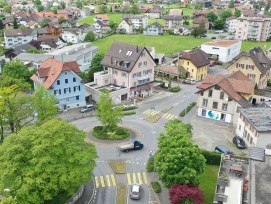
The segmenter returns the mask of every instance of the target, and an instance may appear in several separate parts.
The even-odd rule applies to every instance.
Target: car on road
[[[191,84],[191,85],[196,83],[194,79],[190,78],[186,78],[184,81],[185,84]]]
[[[227,147],[226,147],[222,145],[219,145],[215,147],[214,151],[227,154],[233,154],[233,151]]]
[[[205,34],[201,35],[201,37],[208,37],[206,36],[208,35]]]
[[[80,109],[80,113],[83,113],[88,112],[94,110],[95,110],[95,106],[93,104],[89,104],[89,105],[84,106]]]
[[[142,192],[142,188],[140,184],[132,184],[130,188],[130,198],[135,200],[139,200],[141,196]]]
[[[246,144],[244,140],[240,137],[239,136],[235,136],[233,139],[233,144],[235,144],[238,149],[245,149],[246,148]]]
[[[129,143],[127,143],[119,145],[119,150],[123,152],[127,152],[131,150],[141,150],[144,146],[140,141],[135,138],[131,138]]]

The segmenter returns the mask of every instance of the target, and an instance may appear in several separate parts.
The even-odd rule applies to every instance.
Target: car
[[[140,184],[132,184],[130,187],[130,198],[134,200],[139,200],[141,196],[142,192],[142,188]]]
[[[93,104],[89,104],[89,105],[84,106],[80,109],[80,113],[83,113],[88,112],[94,110],[95,110],[95,106]]]
[[[184,81],[184,83],[189,84],[195,84],[195,80],[191,78],[186,78]]]
[[[235,136],[233,139],[233,144],[235,144],[237,148],[241,149],[245,149],[246,148],[246,144],[244,140],[240,137],[239,136]]]
[[[208,35],[205,34],[201,35],[201,37],[208,37],[206,36]]]
[[[219,145],[215,147],[214,151],[227,154],[233,154],[232,150],[227,147],[226,147],[222,145]]]

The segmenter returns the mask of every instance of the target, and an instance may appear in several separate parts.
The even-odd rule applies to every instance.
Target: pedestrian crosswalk
[[[164,113],[164,114],[158,110],[151,110],[149,109],[145,111],[144,110],[143,114],[150,115],[158,115],[156,114],[162,115],[161,117],[167,120],[171,120],[179,118],[175,115],[170,113]]]
[[[155,110],[151,110],[149,109],[145,111],[144,110],[143,114],[150,115],[155,115],[159,113],[161,111]]]
[[[95,183],[95,187],[98,188],[103,188],[116,187],[116,179],[114,174],[112,174],[108,175],[96,176],[94,178]],[[127,184],[130,185],[133,183],[144,184],[148,184],[148,180],[146,172],[134,172],[132,173],[126,173]]]
[[[177,119],[177,116],[169,113],[166,113],[161,117],[169,120]]]

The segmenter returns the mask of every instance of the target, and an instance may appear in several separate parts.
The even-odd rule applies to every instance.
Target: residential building
[[[155,22],[151,24],[147,26],[147,27],[143,32],[144,35],[152,35],[157,36],[162,34],[163,32],[163,26],[160,24],[156,22]]]
[[[200,49],[207,53],[209,56],[210,57],[216,58],[219,61],[226,63],[233,60],[233,58],[240,54],[241,44],[242,46],[242,41],[238,40],[213,40],[213,41],[202,44]]]
[[[186,73],[186,78],[192,78],[196,81],[202,80],[207,76],[208,68],[209,63],[208,56],[205,52],[199,49],[194,49],[196,50],[193,50],[186,52],[185,51],[180,53],[180,62],[179,66],[184,68],[184,69],[188,71],[187,75]]]
[[[52,94],[54,94],[57,101],[57,105],[60,110],[64,110],[72,108],[80,107],[86,105],[85,94],[85,89],[84,84],[81,83],[82,79],[77,75],[80,71],[79,67],[76,61],[62,62],[52,58],[49,58],[42,63],[37,70],[37,72],[30,78],[33,80],[35,88],[41,85],[48,90]]]
[[[271,18],[248,17],[247,17],[240,17],[237,22],[236,27],[235,39],[243,40],[262,41],[266,41],[271,35],[271,25],[270,27],[271,22]]]
[[[85,37],[87,33],[86,32],[85,33],[83,29],[79,28],[64,28],[63,31],[62,35],[61,33],[61,38],[68,43],[74,43],[72,44],[79,43],[83,42]]]
[[[52,51],[56,49],[59,49],[65,46],[66,44],[66,43],[61,37],[49,35],[40,35],[37,39],[38,43],[39,42],[41,49],[41,50],[45,51],[49,52],[47,51]]]
[[[105,24],[101,21],[97,20],[93,25],[95,27],[96,31],[97,32],[101,32],[99,33],[105,34],[112,29],[110,27],[108,24]]]
[[[271,102],[271,89],[267,88],[265,89],[255,89],[254,94],[252,100],[252,104],[256,106],[258,106],[264,102]]]
[[[271,108],[259,107],[252,107],[250,108],[240,108],[239,111],[239,115],[237,123],[236,132],[236,134],[244,139],[247,145],[248,146],[265,148],[267,144],[271,144]]]
[[[145,12],[145,16],[149,17],[151,19],[160,19],[162,15],[162,11],[158,9],[151,9]]]
[[[15,58],[34,68],[38,68],[43,62],[49,58],[53,58],[63,62],[76,61],[80,68],[81,72],[88,70],[91,64],[91,62],[94,56],[98,51],[99,50],[97,46],[94,46],[90,43],[78,43],[80,44],[76,44],[69,46],[67,46],[44,54],[40,54],[24,53],[20,54]]]
[[[133,24],[127,19],[123,19],[119,25],[118,24],[117,33],[119,33],[132,34],[133,32]]]
[[[23,30],[17,29],[15,30],[5,30],[4,33],[5,47],[8,48],[12,48],[19,45],[25,44],[33,40],[37,40],[37,32],[36,30],[28,29]]]
[[[28,43],[25,44],[21,45],[20,45],[13,48],[8,49],[4,54],[5,56],[5,60],[7,61],[11,60],[17,56],[22,53],[28,53],[26,52],[30,49],[35,49],[37,48],[32,45]]]
[[[206,30],[209,30],[209,21],[206,17],[202,16],[200,16],[198,17],[193,19],[193,27],[196,28],[194,27],[199,27],[201,23],[202,24],[203,23],[205,27]]]
[[[219,121],[234,124],[236,127],[238,116],[238,109],[242,107],[246,108],[251,106],[250,101],[252,97],[254,92],[254,88],[255,84],[246,76],[240,71],[238,71],[228,75],[208,75],[205,79],[201,84],[196,87],[199,88],[197,102],[197,115],[201,117]]]
[[[123,101],[131,99],[143,98],[152,94],[152,83],[154,79],[154,70],[155,62],[146,48],[141,46],[119,43],[113,43],[109,50],[106,54],[101,63],[104,67],[104,71],[100,72],[94,74],[94,82],[86,84],[87,90],[93,100],[98,100],[100,93],[101,89],[105,89],[110,91],[110,95],[116,103],[120,103]]]
[[[125,15],[121,18],[124,19],[128,19],[133,25],[134,29],[138,29],[141,28],[145,29],[147,27],[148,23],[148,17],[144,16],[136,15]]]
[[[173,16],[182,16],[183,14],[183,13],[182,9],[169,9],[168,15]]]
[[[103,22],[105,24],[109,24],[109,18],[107,14],[97,14],[93,20],[95,21],[93,22],[99,21]]]
[[[165,65],[161,65],[163,66],[159,66],[155,68],[155,75],[157,76],[161,76],[166,78],[170,78],[170,77],[174,80],[179,80],[180,76],[180,72],[178,67],[177,66]]]
[[[166,30],[166,31],[170,29],[170,30],[179,29],[183,24],[183,17],[181,16],[173,16],[167,15],[169,16],[164,16],[161,18],[165,20],[165,23],[164,30]]]
[[[256,87],[260,89],[262,89],[266,87],[267,86],[267,82],[270,78],[271,59],[267,58],[265,54],[260,47],[256,47],[246,52],[244,51],[237,56],[233,58],[233,62],[228,68],[228,70],[230,74],[239,70],[245,74],[247,76],[253,81],[256,83]]]
[[[236,32],[236,28],[238,27],[236,27],[238,20],[236,16],[232,16],[228,18],[227,17],[225,24],[225,29],[227,32],[234,33]]]

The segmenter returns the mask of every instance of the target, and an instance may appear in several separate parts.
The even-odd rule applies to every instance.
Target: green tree
[[[98,53],[93,57],[90,68],[88,72],[88,79],[89,81],[93,81],[94,79],[94,73],[97,72],[101,71],[103,70],[103,66],[101,64],[102,59],[104,58],[104,54],[100,53]]]
[[[218,17],[217,16],[214,12],[210,12],[206,14],[205,17],[208,18],[209,21],[212,22],[216,21]]]
[[[204,23],[202,21],[199,25],[199,28],[198,26],[200,36],[206,33],[207,31],[207,30]]]
[[[56,115],[58,111],[58,109],[56,105],[56,100],[54,95],[53,95],[47,90],[42,86],[38,86],[33,94],[32,99],[32,104],[34,109],[37,114],[37,118],[39,122],[41,122],[47,119]]]
[[[229,8],[234,8],[234,0],[230,0],[228,7]]]
[[[3,11],[6,13],[10,13],[11,11],[11,7],[9,5],[5,5],[3,8]]]
[[[91,31],[90,33],[89,31],[85,37],[84,41],[87,42],[93,42],[96,38],[94,32]]]
[[[38,11],[39,12],[46,10],[45,9],[43,5],[38,5],[36,6]]]
[[[19,26],[18,25],[16,18],[14,18],[13,23],[13,27],[14,29],[18,29]]]
[[[196,38],[200,35],[200,31],[198,26],[193,28],[192,28],[191,33],[192,37],[193,35],[195,39]]]
[[[53,7],[55,8],[52,8],[52,12],[55,14],[57,14],[57,8]]]
[[[65,19],[63,16],[62,17],[61,15],[58,19],[58,23],[60,23],[66,20]]]
[[[136,4],[133,4],[130,9],[130,13],[135,14],[139,14],[140,13],[139,8],[140,7]]]
[[[191,23],[187,20],[185,20],[184,22],[184,26],[185,25],[189,26],[190,24]]]
[[[37,7],[37,5],[41,5],[41,0],[34,0],[34,3]]]
[[[60,5],[61,9],[65,9],[66,7],[66,3],[62,1],[61,0]]]
[[[194,8],[196,10],[202,10],[203,6],[203,2],[201,2],[197,1]]]
[[[63,203],[77,191],[80,186],[91,180],[91,173],[95,166],[95,159],[97,156],[94,144],[85,142],[86,133],[78,129],[73,125],[59,119],[54,119],[37,126],[24,127],[18,134],[13,134],[6,138],[0,148],[0,189],[1,193],[5,187],[11,189],[9,195],[15,200],[14,204],[45,203],[53,203],[51,204]]]
[[[113,21],[111,21],[110,20],[109,25],[111,29],[112,33],[116,33],[116,30],[118,26],[118,24]]]
[[[270,4],[269,0],[267,4],[266,4],[264,12],[267,13],[269,12],[270,8]]]
[[[221,19],[217,19],[214,23],[213,28],[216,30],[220,30],[224,29],[224,26],[225,22]]]
[[[43,27],[47,25],[49,22],[50,24],[50,22],[49,18],[43,18],[40,24],[41,27]]]
[[[99,12],[100,14],[104,14],[108,12],[108,9],[106,5],[100,5],[99,8]]]
[[[43,54],[46,52],[42,50],[38,50],[35,48],[30,48],[32,49],[28,49],[27,52],[28,53],[42,54]]]
[[[120,123],[123,116],[121,107],[117,107],[113,108],[114,104],[114,103],[109,94],[109,92],[104,92],[106,93],[101,93],[100,98],[97,104],[98,105],[97,112],[97,117],[100,121],[103,127],[103,128],[106,132],[110,132],[114,131],[117,127],[118,123]]]
[[[225,10],[221,12],[223,13],[220,14],[220,18],[224,23],[228,17],[232,16],[232,12],[229,10]]]
[[[234,13],[234,16],[239,17],[241,16],[241,10],[236,9]]]
[[[189,131],[185,125],[181,122],[177,120],[173,120],[166,124],[166,130],[160,134],[158,141],[158,150],[155,157],[156,170],[158,174],[160,179],[166,187],[170,187],[173,183],[186,184],[192,184],[196,185],[199,184],[199,175],[204,172],[205,166],[205,159],[197,145],[193,144],[190,140],[192,134]]]
[[[4,25],[2,19],[0,19],[0,30],[4,29]]]

